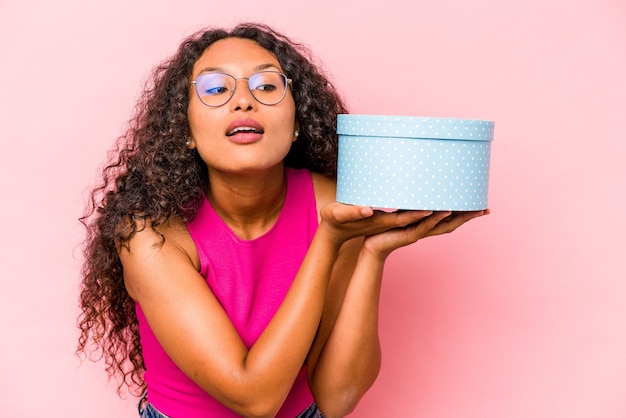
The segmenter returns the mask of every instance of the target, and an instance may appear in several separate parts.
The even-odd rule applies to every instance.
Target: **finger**
[[[430,230],[442,222],[446,218],[452,215],[452,211],[438,211],[433,213],[422,221],[423,225]]]
[[[451,214],[451,212],[439,212],[428,214],[427,212],[423,212],[421,218],[416,222],[412,222],[406,225],[399,225],[388,232],[394,232],[398,235],[403,235],[407,242],[413,242],[427,235],[427,233],[437,226],[440,222]]]
[[[384,221],[385,225],[393,228],[404,227],[415,223],[423,220],[433,214],[433,211],[419,210],[405,210],[391,213],[381,213],[380,216],[386,218]]]
[[[411,244],[422,238],[426,237],[431,230],[439,224],[442,220],[451,215],[451,212],[447,211],[433,213],[430,211],[417,211],[419,212],[412,215],[420,217],[418,222],[413,222],[407,225],[398,227],[383,233],[389,238],[387,250],[391,251],[394,249]]]
[[[471,220],[476,218],[490,213],[489,210],[484,210],[480,211],[457,212],[436,224],[427,234],[427,236],[439,235],[452,232],[464,224]]]
[[[344,204],[338,202],[334,202],[322,209],[322,216],[328,219],[330,219],[339,224],[343,224],[356,221],[370,217],[374,214],[374,210],[370,207]]]
[[[452,214],[450,211],[443,211],[439,212],[435,212],[430,215],[426,217],[420,222],[414,225],[410,230],[412,235],[419,239],[430,235],[430,231],[431,231],[443,222],[448,217]]]

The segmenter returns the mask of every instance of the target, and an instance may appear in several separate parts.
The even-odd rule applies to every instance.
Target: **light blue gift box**
[[[480,120],[400,116],[340,114],[338,118],[337,131],[339,139],[337,202],[388,209],[441,210],[466,211],[487,209],[490,152],[495,122]]]

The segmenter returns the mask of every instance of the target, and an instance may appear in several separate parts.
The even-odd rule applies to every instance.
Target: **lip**
[[[255,142],[261,139],[264,132],[263,126],[258,122],[252,119],[247,118],[243,119],[238,119],[230,123],[227,128],[225,133],[230,141],[240,144],[246,144]],[[243,131],[232,134],[231,132],[238,128],[250,128],[253,130],[247,131]]]

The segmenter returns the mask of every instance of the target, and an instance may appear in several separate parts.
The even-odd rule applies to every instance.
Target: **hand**
[[[370,207],[364,206],[355,206],[334,202],[321,209],[321,218],[320,229],[335,243],[339,245],[348,240],[360,236],[366,236],[378,234],[382,232],[399,228],[404,228],[421,220],[432,214],[432,211],[400,211],[389,213],[374,210]]]
[[[449,233],[455,230],[462,225],[470,220],[490,213],[488,209],[483,211],[453,212],[447,211],[434,213],[413,224],[404,227],[392,229],[373,235],[367,236],[362,247],[367,251],[384,260],[391,252],[398,248],[414,243],[418,240],[430,236],[439,235]]]

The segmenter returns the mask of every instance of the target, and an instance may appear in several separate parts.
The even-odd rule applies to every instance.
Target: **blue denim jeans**
[[[165,415],[159,412],[146,398],[148,392],[144,392],[138,403],[138,410],[140,418],[170,418]],[[325,418],[321,412],[317,407],[316,403],[314,402],[304,411],[295,418]]]
[[[140,418],[170,418],[165,415],[161,413],[146,399],[147,393],[145,390],[138,403],[138,412]]]
[[[304,411],[296,418],[324,418],[324,416],[321,412],[317,407],[316,403],[314,402]]]

